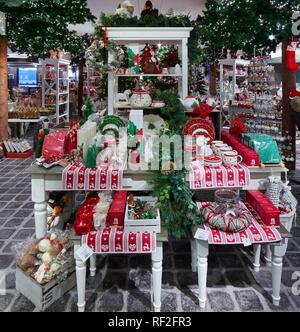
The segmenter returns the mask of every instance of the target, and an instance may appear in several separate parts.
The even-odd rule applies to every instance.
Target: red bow
[[[39,140],[45,136],[44,131],[43,130],[38,133],[38,138]]]
[[[141,142],[143,138],[142,135],[143,137],[143,128],[142,128],[136,132],[135,135],[134,135],[138,142]]]
[[[214,108],[213,106],[206,104],[201,104],[196,108],[194,109],[192,113],[193,115],[197,115],[203,118],[206,118],[211,113]]]

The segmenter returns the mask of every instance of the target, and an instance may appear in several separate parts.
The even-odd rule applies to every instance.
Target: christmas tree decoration
[[[180,64],[180,61],[178,53],[178,47],[174,45],[167,45],[160,47],[160,48],[158,52],[157,57],[160,68],[165,68],[174,67],[178,64]]]
[[[153,46],[151,46],[147,43],[144,48],[140,51],[139,58],[139,63],[142,69],[143,74],[144,73],[151,74],[157,74],[161,71],[158,70],[157,61],[155,57],[156,48]]]
[[[80,120],[80,125],[83,125],[88,119],[91,114],[93,114],[94,110],[94,106],[92,102],[90,97],[88,96],[85,101],[85,103],[83,107],[82,108],[82,116]]]
[[[196,63],[190,63],[189,68],[189,93],[194,96],[199,97],[205,95],[206,95],[207,91],[206,90],[206,86],[203,75],[202,66]]]

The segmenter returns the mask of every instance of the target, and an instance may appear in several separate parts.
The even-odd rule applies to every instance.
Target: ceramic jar
[[[133,94],[130,99],[131,106],[134,107],[138,108],[141,107],[150,107],[152,103],[152,100],[150,94],[145,90],[135,90],[134,89]]]

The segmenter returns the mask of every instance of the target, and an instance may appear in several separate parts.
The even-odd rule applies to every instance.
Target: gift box
[[[68,131],[64,130],[60,131],[58,131],[50,133],[49,134],[45,136],[42,149],[42,156],[46,159],[53,159],[60,160],[65,153],[66,145],[66,138],[68,134]]]
[[[257,212],[258,212],[261,217],[262,220],[266,226],[270,226],[279,227],[280,225],[280,214],[279,209],[274,206],[272,206],[260,205]]]
[[[108,213],[108,226],[115,226],[122,227],[124,226],[124,222],[125,212],[127,200],[127,191],[117,191],[114,195],[112,203]]]
[[[66,137],[65,150],[67,154],[71,154],[72,150],[78,149],[77,148],[77,130],[76,128],[72,128],[69,132]]]
[[[279,227],[280,225],[280,212],[278,208],[274,206],[272,202],[261,192],[257,190],[250,190],[246,191],[246,200],[256,211],[260,216],[263,222],[266,226],[272,226]]]
[[[241,150],[238,152],[242,155],[244,164],[248,166],[257,167],[260,165],[259,161],[259,157],[258,153],[257,153],[251,149],[245,147]]]

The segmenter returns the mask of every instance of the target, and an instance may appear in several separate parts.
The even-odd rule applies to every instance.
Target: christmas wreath
[[[235,233],[240,232],[249,227],[252,222],[253,218],[251,213],[244,207],[240,204],[235,206],[230,207],[214,202],[212,202],[202,207],[202,212],[205,222],[207,222],[211,228],[216,229],[227,232],[233,232]]]
[[[102,75],[107,73],[111,71],[114,71],[124,66],[126,55],[124,48],[116,43],[115,41],[111,40],[106,40],[106,36],[102,37],[96,38],[88,49],[86,50],[85,55],[87,65],[102,73]],[[108,64],[108,53],[111,53],[113,56],[113,61]]]

